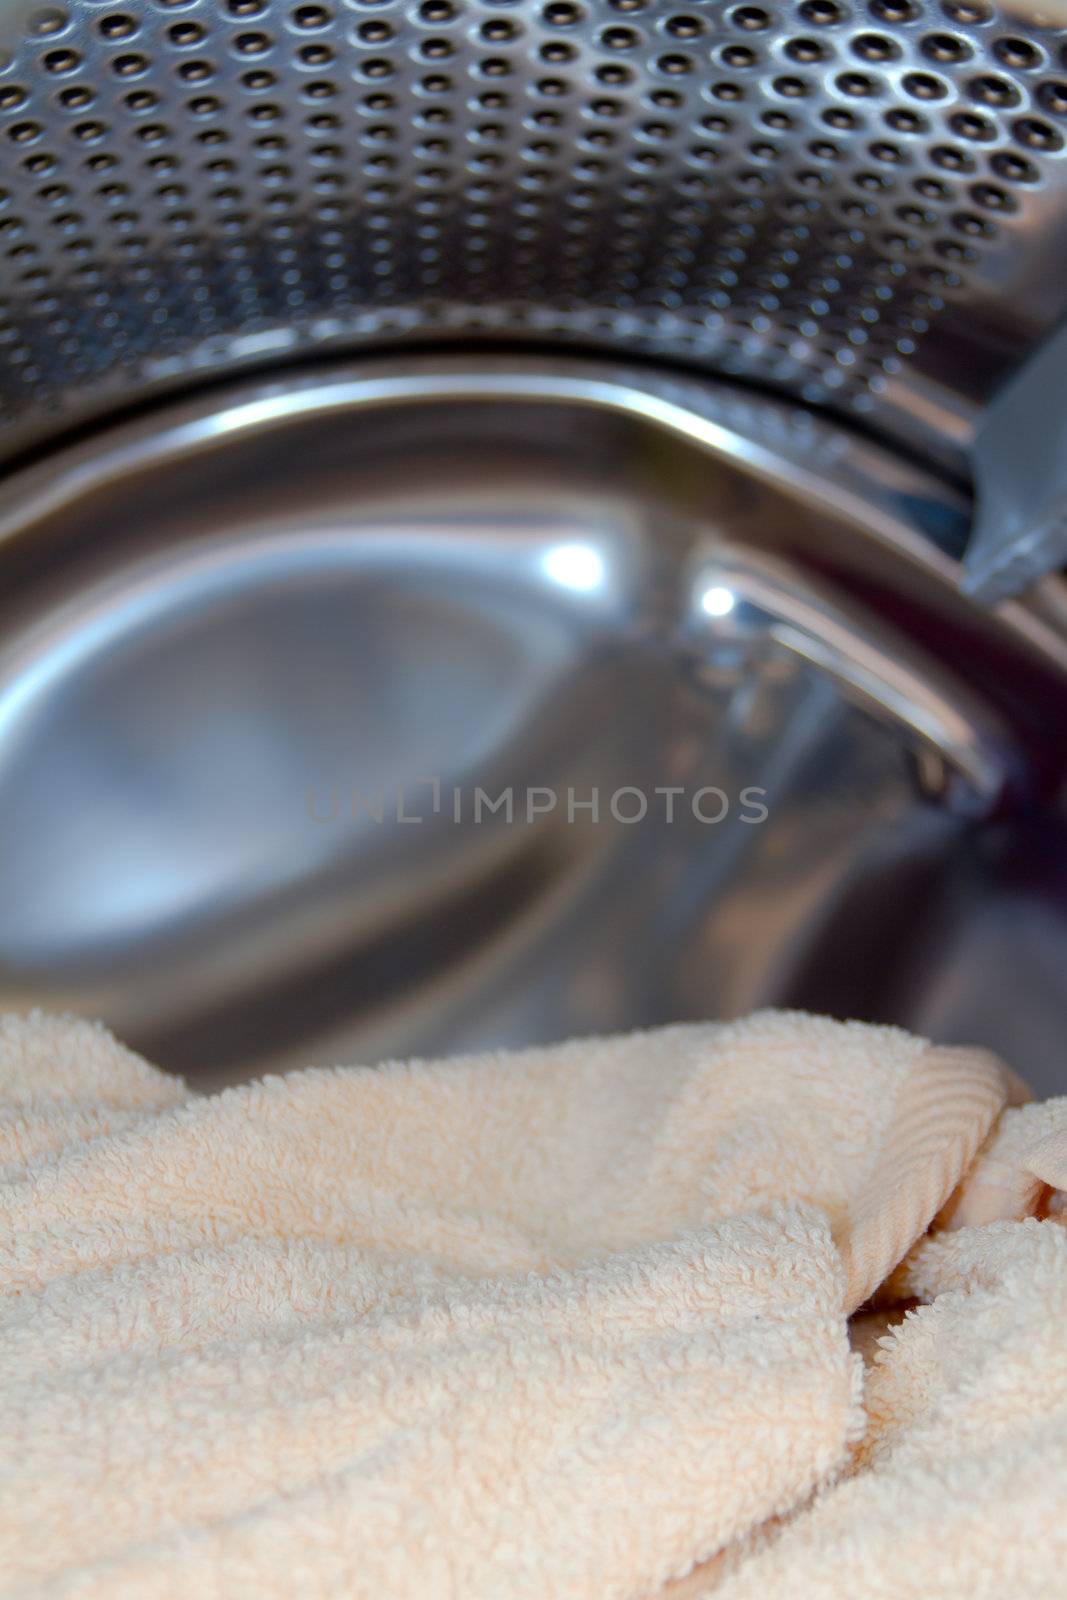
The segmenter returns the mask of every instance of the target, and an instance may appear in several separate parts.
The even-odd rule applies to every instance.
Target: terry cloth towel
[[[315,1070],[197,1097],[86,1023],[38,1016],[0,1020],[0,1594],[38,1600],[630,1600],[710,1594],[725,1600],[1048,1596],[1060,1592],[1067,1551],[1067,1241],[1056,1191],[1067,1179],[1064,1103],[1005,1111],[1012,1080],[986,1053],[933,1047],[898,1030],[765,1012],[731,1025],[697,1025],[442,1062]]]

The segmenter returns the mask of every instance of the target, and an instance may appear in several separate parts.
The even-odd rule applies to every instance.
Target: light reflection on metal
[[[785,1002],[882,1018],[990,1044],[1039,1077],[1067,1018],[1049,952],[1067,953],[1067,850],[1049,796],[1052,756],[1040,732],[1067,707],[1067,612],[1059,580],[989,614],[960,595],[952,548],[966,509],[938,480],[791,406],[696,380],[590,362],[451,358],[332,369],[288,385],[248,385],[115,428],[7,481],[0,500],[0,1000],[99,1013],[158,1060],[215,1080],[302,1062],[511,1044]],[[482,804],[508,792],[541,796],[529,824]],[[609,800],[624,790],[651,801],[644,821],[618,821]],[[1026,854],[1039,837],[1041,905],[1027,886]],[[1003,986],[1013,992],[1013,1039],[999,1037]],[[744,791],[758,791],[767,819],[754,826]]]
[[[736,603],[736,596],[732,590],[723,584],[712,583],[708,586],[701,597],[700,606],[706,614],[713,617],[724,617],[732,611]]]
[[[768,640],[817,667],[850,701],[861,705],[890,725],[906,728],[925,745],[940,753],[969,786],[976,812],[991,812],[1003,797],[1013,741],[1007,728],[951,667],[895,633],[891,627],[861,607],[831,598],[815,578],[800,575],[766,554],[720,547],[693,580],[701,609],[715,619],[729,618],[729,633]]]
[[[581,593],[594,592],[603,585],[605,574],[605,564],[602,555],[591,544],[575,542],[555,545],[548,550],[542,558],[542,567],[546,575],[559,586]]]

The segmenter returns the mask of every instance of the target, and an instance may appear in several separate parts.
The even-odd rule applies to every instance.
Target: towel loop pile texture
[[[315,1070],[199,1097],[84,1022],[38,1016],[0,1020],[0,1593],[10,1600],[624,1600],[713,1595],[722,1600],[1021,1598],[1062,1592],[1067,1524],[1067,1107],[1022,1105],[1011,1075],[983,1051],[937,1048],[897,1030],[765,1012],[738,1023],[698,1025],[445,1062]]]

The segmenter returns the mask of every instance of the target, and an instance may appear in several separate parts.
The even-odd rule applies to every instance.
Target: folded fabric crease
[[[445,1061],[311,1070],[201,1097],[145,1063],[97,1026],[38,1015],[0,1018],[0,1595],[27,1600],[199,1599],[586,1600],[1012,1596],[1054,1593],[1067,1552],[1067,1238],[1059,1196],[1067,1184],[1067,1101],[1022,1106],[1011,1074],[984,1051],[936,1047],[896,1029],[769,1011],[743,1019]]]

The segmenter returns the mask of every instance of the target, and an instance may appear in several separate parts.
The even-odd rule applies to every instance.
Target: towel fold
[[[1016,1588],[938,1587],[935,1524],[1016,1546],[995,1508],[1010,1503],[1037,1526],[1067,1507],[1061,1449],[1067,1386],[1045,1381],[1050,1363],[1067,1372],[1067,1235],[1056,1218],[1067,1118],[1058,1104],[1007,1110],[1011,1077],[984,1052],[937,1048],[897,1030],[765,1012],[738,1023],[698,1025],[443,1062],[316,1070],[197,1097],[86,1023],[35,1016],[0,1020],[0,1592],[10,1597],[340,1600],[642,1600],[662,1594],[754,1596],[1025,1594],[1051,1568],[1000,1563]],[[894,1325],[885,1309],[863,1313],[868,1361],[850,1343],[849,1317],[881,1287],[882,1297],[929,1302]],[[903,1588],[892,1550],[908,1550],[926,1587]],[[1059,1475],[1026,1499],[1025,1481],[1046,1461]]]

